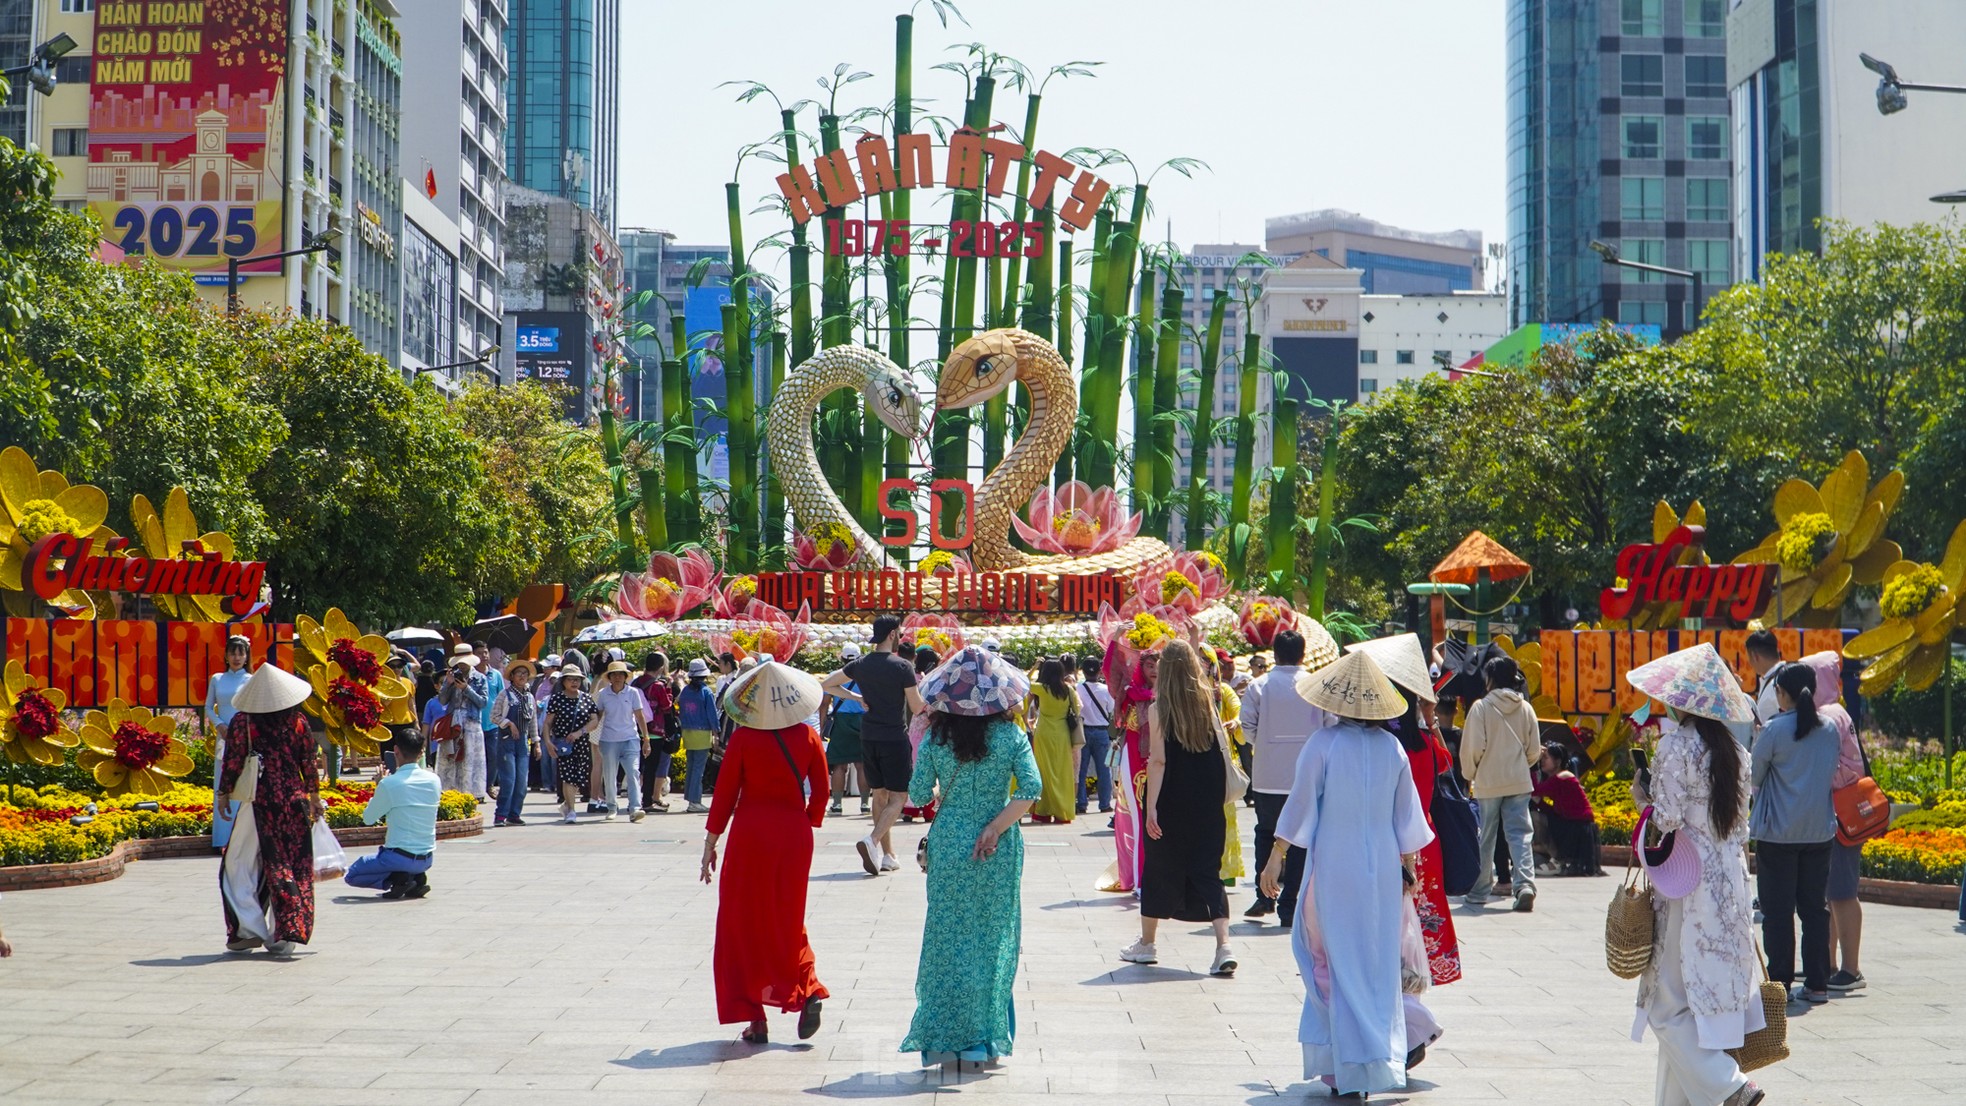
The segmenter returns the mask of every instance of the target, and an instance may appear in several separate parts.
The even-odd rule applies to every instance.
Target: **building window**
[[[1687,120],[1687,157],[1692,160],[1719,160],[1726,158],[1727,119],[1723,116],[1689,116]]]
[[[1708,290],[1728,284],[1731,242],[1724,239],[1689,239],[1688,244],[1688,268],[1698,274]]]
[[[1653,265],[1664,265],[1664,239],[1626,238],[1621,242],[1620,255],[1627,260]],[[1660,274],[1621,266],[1622,279],[1627,283],[1660,283],[1665,278]]]
[[[1622,300],[1619,305],[1618,322],[1623,325],[1650,325],[1665,326],[1667,304],[1661,301],[1646,301]]]
[[[1685,96],[1689,98],[1717,98],[1726,95],[1725,78],[1725,57],[1720,55],[1688,55],[1684,58],[1685,70]]]
[[[51,157],[75,157],[88,156],[88,128],[54,128],[52,135],[52,146]]]
[[[1358,387],[1360,396],[1364,396],[1376,393],[1378,389],[1378,381],[1374,378],[1360,378]]]
[[[1621,57],[1621,95],[1628,97],[1663,97],[1663,56],[1653,54],[1628,54]]]
[[[61,0],[60,10],[64,13],[81,14],[93,12],[95,8],[95,0]]]
[[[1410,350],[1397,350],[1395,357],[1395,363],[1402,365],[1409,365],[1414,364],[1414,351]]]
[[[1729,181],[1723,178],[1689,178],[1686,182],[1687,193],[1686,220],[1690,222],[1726,222],[1729,218]]]
[[[1715,39],[1725,37],[1725,0],[1685,0],[1685,33],[1687,37]]]
[[[1620,218],[1630,221],[1660,221],[1664,220],[1664,179],[1653,177],[1623,177],[1621,181],[1622,204]]]
[[[1621,33],[1628,36],[1657,37],[1662,34],[1662,0],[1621,0]]]
[[[1378,350],[1359,350],[1359,362],[1363,365],[1376,365],[1378,362]]]
[[[85,55],[81,56],[71,55],[58,60],[55,65],[55,75],[58,85],[78,85],[87,86],[91,80],[92,57]]]
[[[1432,356],[1433,362],[1437,365],[1452,365],[1452,355],[1450,350],[1434,350]]]
[[[1622,121],[1624,157],[1628,159],[1654,159],[1662,157],[1663,121],[1660,116],[1624,116]]]

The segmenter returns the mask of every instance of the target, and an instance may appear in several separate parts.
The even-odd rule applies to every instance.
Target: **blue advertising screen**
[[[560,328],[555,326],[522,326],[517,327],[516,350],[522,353],[558,353],[560,346]]]

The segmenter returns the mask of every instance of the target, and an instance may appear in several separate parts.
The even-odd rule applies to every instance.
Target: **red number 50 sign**
[[[953,537],[944,535],[938,526],[931,525],[931,541],[936,548],[948,550],[967,549],[973,541],[974,515],[974,488],[968,481],[952,479],[937,479],[929,485],[929,509],[931,519],[941,518],[944,494],[957,491],[962,495],[963,509],[961,532]],[[879,488],[880,515],[885,519],[902,523],[902,532],[895,534],[883,534],[881,539],[884,544],[893,547],[907,547],[915,544],[918,528],[916,511],[912,505],[896,505],[892,494],[897,491],[915,492],[917,486],[914,481],[902,477],[884,480]]]

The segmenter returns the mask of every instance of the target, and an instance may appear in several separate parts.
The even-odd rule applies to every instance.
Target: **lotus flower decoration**
[[[1942,562],[1937,566],[1902,560],[1885,569],[1880,607],[1885,621],[1847,642],[1843,651],[1846,657],[1870,662],[1859,678],[1863,695],[1879,695],[1901,677],[1908,689],[1919,692],[1930,687],[1943,672],[1952,633],[1959,621],[1959,599],[1966,594],[1966,522],[1961,522],[1951,537]]]
[[[1207,552],[1182,552],[1163,557],[1144,566],[1136,573],[1133,581],[1135,594],[1143,605],[1164,605],[1195,613],[1219,600],[1229,592],[1229,584],[1219,558]]]
[[[1298,615],[1286,600],[1268,595],[1255,595],[1246,599],[1242,605],[1239,617],[1239,628],[1248,642],[1258,649],[1270,649],[1278,633],[1298,627]]]
[[[77,755],[77,766],[92,775],[109,795],[133,794],[149,796],[164,795],[173,785],[173,779],[190,773],[194,765],[185,744],[175,736],[176,722],[171,715],[154,713],[148,708],[112,698],[107,710],[89,711],[82,724],[80,738],[85,747]]]
[[[720,619],[737,619],[745,608],[756,599],[758,584],[757,576],[752,575],[739,575],[732,578],[715,596],[713,607],[713,617]]]
[[[1160,651],[1170,641],[1181,639],[1199,645],[1200,635],[1187,611],[1173,606],[1144,604],[1136,596],[1116,611],[1109,605],[1102,605],[1098,618],[1100,640],[1115,646],[1125,668],[1128,672],[1141,656]]]
[[[811,639],[811,614],[809,604],[802,604],[795,619],[779,608],[754,599],[738,615],[735,626],[728,632],[711,634],[713,650],[719,654],[729,652],[738,659],[765,654],[778,661],[789,662]]]
[[[1010,521],[1021,538],[1033,548],[1047,553],[1087,556],[1108,552],[1137,536],[1142,522],[1141,513],[1125,514],[1113,489],[1105,486],[1095,491],[1082,481],[1073,480],[1053,489],[1039,488],[1028,505],[1029,524],[1013,515]]]
[[[1902,560],[1901,547],[1881,535],[1904,490],[1903,473],[1893,470],[1870,487],[1867,461],[1853,450],[1817,487],[1793,478],[1776,490],[1773,510],[1780,528],[1754,547],[1735,558],[1735,563],[1763,563],[1779,565],[1781,583],[1768,608],[1784,621],[1799,618],[1831,625],[1855,584],[1880,584],[1886,571]]]
[[[928,575],[933,576],[956,573],[974,573],[973,565],[966,556],[937,548],[924,557],[916,566],[916,570]]]
[[[27,673],[19,660],[7,661],[4,672],[4,686],[0,686],[0,750],[8,761],[18,764],[32,763],[47,766],[59,764],[63,757],[62,749],[76,746],[80,737],[62,724],[59,711],[67,704],[65,694],[57,689],[46,687]]]
[[[648,569],[641,573],[625,573],[621,576],[615,604],[623,615],[642,620],[675,621],[713,598],[718,591],[722,573],[701,549],[691,549],[680,557],[668,552],[657,552],[650,557]]]
[[[910,613],[901,623],[898,631],[899,641],[934,650],[938,657],[947,659],[968,643],[961,623],[952,615],[938,614]]]
[[[70,485],[62,473],[39,470],[32,458],[16,445],[0,449],[0,596],[9,612],[18,617],[46,617],[39,601],[28,588],[23,575],[28,552],[42,537],[63,532],[94,540],[96,553],[117,534],[103,525],[108,509],[107,495],[92,485]],[[94,618],[97,604],[87,592],[69,588],[49,603],[68,617]]]
[[[794,533],[792,560],[798,568],[808,571],[842,571],[852,564],[856,556],[856,543],[854,537],[845,525],[835,521],[826,521],[814,526],[811,532]]]

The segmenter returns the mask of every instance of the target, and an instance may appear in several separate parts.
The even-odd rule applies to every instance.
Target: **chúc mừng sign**
[[[194,540],[186,541],[182,560],[122,555],[130,540],[120,537],[109,540],[106,552],[91,552],[91,542],[64,531],[42,537],[29,550],[22,569],[23,585],[39,598],[49,602],[67,590],[118,591],[142,594],[196,594],[230,596],[225,608],[236,617],[250,614],[258,607],[267,564],[232,560]]]
[[[1616,559],[1616,573],[1630,582],[1628,586],[1603,588],[1599,601],[1603,618],[1614,621],[1630,618],[1636,608],[1652,602],[1683,602],[1686,617],[1713,618],[1722,613],[1737,622],[1745,622],[1761,610],[1772,581],[1772,566],[1766,564],[1718,565],[1679,562],[1685,553],[1697,553],[1704,540],[1704,527],[1682,525],[1673,530],[1662,543],[1625,546]]]

